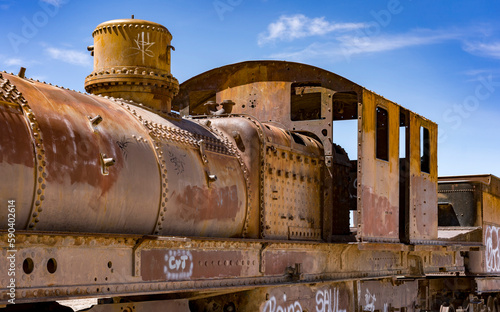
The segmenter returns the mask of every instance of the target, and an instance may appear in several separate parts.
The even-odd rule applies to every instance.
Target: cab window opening
[[[420,127],[420,152],[421,168],[421,172],[430,173],[430,133],[428,129],[424,127]]]
[[[381,107],[377,107],[376,110],[376,158],[382,160],[389,161],[389,128],[388,124],[389,120],[388,115],[388,111]]]

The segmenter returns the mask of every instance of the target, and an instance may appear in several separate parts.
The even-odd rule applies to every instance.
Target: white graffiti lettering
[[[169,250],[168,254],[165,255],[165,259],[164,272],[168,280],[173,280],[188,279],[192,276],[193,266],[193,260],[192,255],[190,251],[182,250]]]
[[[372,295],[368,289],[366,289],[365,300],[365,306],[363,307],[363,311],[375,312],[375,306],[376,298],[375,294]]]
[[[499,227],[487,225],[485,231],[485,260],[486,268],[487,272],[500,272],[500,263],[499,232],[500,228]]]
[[[275,296],[273,296],[268,300],[266,301],[263,309],[262,312],[302,312],[303,310],[301,304],[297,301],[294,302],[294,303],[287,306],[286,299],[286,295],[284,295],[283,298],[283,304],[278,306],[277,301]]]
[[[332,294],[332,289],[320,290],[316,292],[316,312],[346,312],[346,309],[339,309],[339,291],[336,287],[333,291],[333,297]]]

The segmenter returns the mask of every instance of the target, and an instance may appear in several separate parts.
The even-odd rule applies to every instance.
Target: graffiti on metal
[[[376,300],[377,302],[376,296],[375,294],[371,294],[369,290],[367,289],[366,288],[366,293],[364,297],[365,299],[365,304],[363,307],[363,311],[373,312],[376,311],[375,304]],[[385,302],[387,303],[383,303],[383,312],[388,312],[389,310],[389,303]]]
[[[316,312],[346,312],[346,309],[339,309],[339,289],[335,288],[333,290],[333,297],[332,294],[332,289],[327,289],[322,291],[320,290],[316,292]]]
[[[302,312],[303,310],[302,306],[301,305],[298,301],[294,301],[294,302],[289,304],[286,302],[287,298],[285,293],[283,296],[283,302],[278,304],[278,302],[275,296],[273,296],[268,300],[266,302],[264,306],[263,312]]]
[[[339,289],[335,288],[334,287],[332,295],[332,289],[318,290],[315,295],[315,312],[345,312],[348,310],[339,308]],[[266,301],[262,312],[299,312],[306,311],[298,300],[294,301],[287,302],[287,297],[284,293],[282,301],[279,302],[277,298],[274,296],[271,297]]]
[[[366,293],[364,296],[365,300],[365,304],[363,307],[363,311],[375,312],[375,303],[377,299],[376,298],[375,294],[371,294],[369,290],[367,289],[366,288]]]
[[[485,263],[487,272],[500,272],[500,262],[499,233],[500,227],[493,226],[487,225],[485,228]]]
[[[188,279],[192,276],[193,268],[193,259],[192,255],[190,251],[180,250],[170,250],[165,256],[164,272],[168,280],[173,280]]]
[[[184,169],[186,154],[178,155],[175,154],[170,151],[169,152],[170,162],[174,164],[176,173],[178,175],[182,174],[184,171]]]

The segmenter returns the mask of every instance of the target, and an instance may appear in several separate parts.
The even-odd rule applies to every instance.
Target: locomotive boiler
[[[94,59],[94,70],[85,80],[86,94],[26,78],[23,68],[18,75],[2,72],[0,78],[0,195],[8,209],[0,209],[0,244],[3,258],[0,262],[0,310],[67,311],[55,301],[66,299],[99,298],[99,303],[89,311],[331,311],[452,311],[456,308],[471,311],[498,311],[500,276],[498,241],[500,196],[499,179],[491,175],[441,178],[437,176],[437,124],[365,88],[331,72],[310,65],[281,61],[251,61],[228,65],[201,74],[179,84],[170,71],[172,34],[161,24],[131,18],[109,21],[98,25],[92,34],[95,43],[88,48]],[[356,143],[350,156],[338,142],[343,134],[336,132],[335,124],[351,123]]]
[[[236,117],[224,123],[183,119],[170,110],[171,99],[178,91],[178,82],[170,73],[170,32],[159,24],[138,20],[116,20],[100,24],[93,34],[95,42],[93,48],[95,70],[86,78],[86,90],[99,96],[87,95],[14,76],[3,75],[3,99],[11,104],[3,106],[2,176],[9,177],[1,182],[2,198],[18,198],[16,229],[92,233],[113,233],[233,237],[259,237],[259,194],[250,189],[260,184],[254,172],[258,170],[262,140],[270,140],[285,150],[290,163],[300,158],[310,164],[291,173],[283,167],[283,175],[294,174],[295,186],[309,189],[301,204],[302,214],[288,223],[298,228],[318,230],[310,224],[319,225],[319,186],[322,152],[321,143],[300,134],[293,135],[305,145],[294,144],[290,135],[285,129],[275,125],[265,125],[249,117]],[[1,228],[6,229],[8,211],[1,211]],[[135,43],[129,47],[123,47],[130,40]]]

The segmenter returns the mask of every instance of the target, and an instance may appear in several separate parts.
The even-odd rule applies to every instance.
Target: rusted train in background
[[[179,84],[170,72],[171,34],[164,26],[143,20],[125,19],[102,23],[93,31],[94,45],[88,48],[94,57],[94,71],[84,80],[88,95],[25,78],[23,69],[18,75],[0,74],[0,183],[0,243],[2,250],[0,265],[0,303],[5,311],[34,310],[66,311],[54,301],[71,298],[102,298],[90,311],[307,311],[330,312],[353,311],[498,311],[500,284],[500,180],[492,175],[437,177],[437,124],[342,77],[314,66],[280,61],[250,61],[213,69]],[[354,120],[357,152],[349,156],[339,144],[333,124]]]

